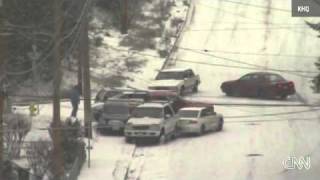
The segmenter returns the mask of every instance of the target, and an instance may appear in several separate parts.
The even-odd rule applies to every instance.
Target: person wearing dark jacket
[[[80,103],[81,90],[81,86],[79,85],[77,85],[73,87],[70,93],[70,99],[72,106],[73,109],[72,110],[71,117],[76,117],[77,115],[78,107]]]

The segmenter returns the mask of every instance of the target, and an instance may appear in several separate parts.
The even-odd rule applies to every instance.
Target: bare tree
[[[16,158],[20,157],[21,147],[28,132],[30,131],[31,127],[31,122],[30,118],[25,115],[19,114],[6,114],[4,117],[4,123],[5,129],[3,134],[4,134],[5,149],[7,152],[10,159]]]
[[[45,140],[41,140],[33,142],[28,142],[27,147],[27,151],[26,151],[28,163],[29,163],[33,175],[36,180],[42,180],[42,179],[50,170],[52,163],[53,151],[53,147],[52,142]]]

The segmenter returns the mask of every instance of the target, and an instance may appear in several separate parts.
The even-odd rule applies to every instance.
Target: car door
[[[208,116],[210,123],[211,121],[211,126],[212,130],[214,130],[218,128],[219,124],[219,119],[217,115],[214,111],[213,108],[210,107],[208,110]]]
[[[250,74],[246,75],[239,80],[240,81],[238,87],[240,94],[246,96],[251,96],[256,95],[257,90],[258,86],[258,84],[259,76],[256,74]]]
[[[200,124],[201,125],[205,125],[206,129],[206,130],[211,129],[212,124],[211,123],[208,117],[208,113],[207,109],[202,109],[201,113],[200,111],[200,117],[199,115],[198,121]]]

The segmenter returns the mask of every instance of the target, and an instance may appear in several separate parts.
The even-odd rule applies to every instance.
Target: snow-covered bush
[[[7,114],[5,115],[4,116],[4,124],[5,128],[4,135],[4,141],[5,149],[7,152],[10,159],[17,158],[20,156],[21,148],[22,145],[26,136],[30,130],[31,128],[31,120],[28,116],[21,114]]]

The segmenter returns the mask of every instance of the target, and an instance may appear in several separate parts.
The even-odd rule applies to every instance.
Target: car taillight
[[[294,87],[294,83],[291,81],[287,84],[291,87]]]

